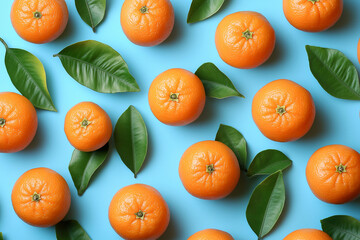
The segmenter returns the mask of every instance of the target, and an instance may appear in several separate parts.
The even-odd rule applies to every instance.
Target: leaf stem
[[[0,37],[0,42],[5,46],[6,50],[9,48],[5,41]]]
[[[53,57],[58,57],[60,55],[58,54],[54,54]]]

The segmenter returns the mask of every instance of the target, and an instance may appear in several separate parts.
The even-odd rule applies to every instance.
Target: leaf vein
[[[359,97],[360,97],[360,93],[358,93],[353,89],[344,83],[341,79],[337,77],[337,74],[330,69],[327,65],[322,62],[320,57],[316,53],[312,51],[312,52],[317,59],[319,60],[320,64],[324,66],[330,73],[341,85],[346,86],[344,87],[350,90],[350,92],[351,92]]]
[[[274,193],[275,189],[274,187],[271,192],[270,196],[267,202],[266,208],[264,214],[264,218],[261,225],[259,234],[260,236],[262,235],[265,222],[266,219],[268,214],[269,208],[269,203]],[[278,183],[279,179],[279,178],[279,174],[275,183],[275,187],[277,183]]]
[[[30,80],[31,78],[31,81],[35,86],[38,90],[44,94],[46,99],[49,100],[47,96],[48,92],[47,93],[44,89],[43,90],[40,86],[30,73],[22,64],[22,63],[16,55],[17,54],[12,53],[13,58],[14,58],[21,68],[29,78]]]
[[[118,76],[105,70],[100,67],[96,65],[85,61],[71,56],[61,54],[57,54],[57,56],[74,60],[75,61],[77,61],[86,65],[88,65],[108,75],[109,75],[114,78],[117,79],[127,86],[132,90],[137,90],[139,89],[135,87],[130,83],[124,80],[123,80]]]
[[[89,4],[87,0],[84,0],[88,11],[91,24],[92,29],[94,30],[95,26],[94,25],[93,17],[90,9]]]

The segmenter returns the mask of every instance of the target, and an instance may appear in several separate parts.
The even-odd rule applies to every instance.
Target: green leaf
[[[95,27],[99,25],[99,24],[103,19],[105,15],[106,5],[106,0],[75,0],[75,2],[76,8],[80,16],[84,22],[90,26],[93,30],[95,33]]]
[[[11,80],[14,85],[22,95],[29,99],[32,104],[37,108],[52,111],[57,111],[53,103],[47,87],[46,78],[46,74],[43,66],[39,59],[35,56],[29,52],[21,49],[9,48],[3,39],[0,38],[0,41],[4,44],[6,48],[5,61],[6,68],[8,73]]]
[[[266,235],[272,230],[279,218],[282,212],[285,202],[285,189],[282,172],[280,171],[273,174],[268,177],[256,187],[250,199],[246,212],[246,217],[249,224],[252,229],[257,235],[259,238],[263,238]]]
[[[245,97],[238,92],[234,85],[228,77],[222,72],[212,63],[208,62],[201,65],[195,73],[199,77],[203,84],[206,92],[206,96],[218,99],[222,99],[233,96],[240,97]]]
[[[114,135],[115,145],[118,152],[122,160],[125,164],[134,174],[135,179],[143,164],[147,154],[148,146],[148,135],[146,126],[141,114],[137,111],[135,107],[130,106],[119,118],[115,127]]]
[[[306,50],[308,54],[311,72],[320,84],[324,90],[334,97],[343,99],[356,100],[360,100],[360,87],[358,74],[356,69],[352,62],[341,52],[337,50],[306,45]]]
[[[140,91],[135,79],[133,77],[129,72],[128,66],[119,53],[109,46],[93,40],[88,40],[71,45],[62,50],[59,54],[54,55],[55,57],[59,57],[65,69],[69,75],[81,84],[95,91],[105,93],[130,92],[136,92]]]
[[[3,235],[0,231],[0,240],[3,240]]]
[[[210,17],[220,10],[219,9],[223,6],[224,0],[193,0],[189,11],[187,19],[187,23],[193,23],[201,21],[206,19]]]
[[[76,149],[73,152],[71,160],[69,166],[69,170],[73,180],[74,184],[78,191],[78,195],[82,195],[86,190],[93,175],[98,168],[103,164],[107,157],[109,152],[109,145],[108,142],[105,146],[93,152],[83,152]]]
[[[76,220],[69,220],[67,221],[63,221],[57,224],[55,228],[56,228],[56,236],[57,240],[92,240],[89,236],[81,226]]]
[[[239,162],[241,169],[245,171],[247,168],[247,144],[245,139],[241,133],[234,128],[226,125],[220,124],[215,140],[223,143],[229,147],[235,154]]]
[[[270,175],[280,170],[282,171],[291,166],[292,162],[286,155],[281,152],[277,150],[269,149],[270,150],[265,150],[257,154],[252,162],[249,167],[247,174],[250,177],[258,175]]]
[[[338,216],[334,216],[321,220],[321,223],[323,231],[327,233],[333,240],[360,240],[360,222],[356,219],[352,217],[348,216],[340,215],[336,215]]]

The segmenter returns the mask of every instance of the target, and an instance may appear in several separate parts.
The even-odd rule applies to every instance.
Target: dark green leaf
[[[56,236],[57,240],[92,240],[89,236],[81,226],[76,220],[70,220],[66,221],[63,221],[57,224],[56,227]]]
[[[57,111],[53,103],[47,87],[46,78],[46,74],[43,66],[39,59],[35,56],[29,52],[21,49],[9,48],[6,44],[3,39],[0,38],[0,41],[4,44],[6,48],[5,61],[6,68],[10,78],[15,87],[18,89],[21,94],[31,101],[34,106],[41,109],[52,111]]]
[[[148,135],[146,126],[141,114],[137,111],[135,107],[130,106],[119,118],[115,127],[114,136],[116,149],[125,165],[133,172],[135,177],[140,170],[145,160],[148,148]]]
[[[356,69],[352,62],[341,52],[337,50],[312,46],[307,45],[306,48],[308,55],[310,66],[312,73],[326,92],[335,97],[343,99],[360,100],[360,87],[358,74]]]
[[[69,170],[73,180],[74,184],[78,191],[78,195],[82,195],[86,190],[93,175],[98,168],[103,164],[107,157],[109,152],[109,144],[107,144],[100,149],[93,152],[83,152],[76,149],[73,152],[71,160],[69,166]]]
[[[282,212],[285,202],[285,189],[282,172],[280,171],[271,175],[258,185],[252,194],[246,212],[246,217],[249,224],[252,229],[257,235],[259,238],[263,238],[266,235],[272,230],[279,218]]]
[[[247,168],[247,144],[245,139],[241,133],[234,128],[226,125],[221,124],[217,133],[216,138],[215,140],[223,143],[229,147],[235,154],[239,162],[239,164],[242,170],[246,170]]]
[[[195,73],[201,80],[204,86],[207,96],[212,98],[221,99],[234,96],[241,97],[245,97],[239,93],[229,78],[223,73],[212,63],[205,63],[199,67]]]
[[[193,0],[189,11],[187,19],[187,23],[193,23],[201,21],[208,18],[216,13],[222,6],[224,2],[224,0]]]
[[[3,235],[0,231],[0,240],[3,240]]]
[[[252,162],[249,167],[247,174],[250,177],[258,175],[270,175],[280,170],[282,171],[290,166],[291,166],[292,162],[286,155],[281,152],[277,150],[268,149],[257,154]]]
[[[323,231],[327,233],[334,240],[360,240],[360,222],[356,219],[350,216],[338,215],[339,216],[334,216],[321,220],[321,223]]]
[[[99,24],[103,19],[105,15],[106,5],[106,0],[75,0],[76,8],[80,16],[84,22],[90,26],[93,30],[95,33],[95,27],[99,25]]]
[[[65,48],[59,54],[53,55],[59,57],[64,67],[68,74],[81,84],[95,91],[105,93],[128,92],[138,92],[140,90],[134,78],[129,72],[128,66],[119,53],[109,46],[99,42],[91,40],[77,43]]]

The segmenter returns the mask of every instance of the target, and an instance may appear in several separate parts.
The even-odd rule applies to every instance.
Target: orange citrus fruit
[[[175,19],[173,7],[170,0],[125,0],[121,10],[121,25],[124,32],[128,39],[135,44],[143,46],[152,46],[160,44],[168,38],[172,31]]]
[[[308,162],[306,169],[306,175],[308,183],[312,191],[317,198],[328,203],[339,204],[345,203],[355,199],[360,195],[360,154],[352,148],[342,145],[328,145],[317,150],[311,157]]]
[[[219,54],[223,61],[234,67],[244,69],[248,69],[257,67],[265,62],[271,55],[275,47],[276,38],[274,30],[268,21],[264,16],[256,12],[245,11],[233,13],[227,16],[220,22],[216,30],[215,39],[216,47]]]
[[[71,196],[69,188],[63,177],[53,170],[46,168],[37,168],[25,172],[16,182],[13,188],[11,198],[13,207],[17,215],[25,222],[31,225],[39,227],[45,227],[54,226],[64,218],[69,210],[71,202]]]
[[[159,192],[154,188],[150,186],[142,184],[134,184],[123,188],[118,191],[113,198],[110,204],[109,211],[109,219],[112,227],[120,236],[126,240],[157,240],[166,230],[170,220],[170,212],[167,204]]]
[[[204,108],[206,98],[204,86],[199,78],[194,74],[186,70],[177,68],[168,70],[162,73],[154,79],[150,87],[148,95],[148,99],[151,110],[157,119],[165,124],[176,126],[186,125],[196,120],[201,114]]]
[[[189,147],[182,156],[179,165],[179,172],[180,178],[184,186],[189,193],[194,196],[203,199],[220,199],[229,195],[236,187],[240,177],[240,169],[238,161],[233,151],[223,143],[216,141],[201,141]]]
[[[286,236],[283,240],[332,240],[332,239],[329,235],[322,231],[315,229],[301,229],[293,232]]]
[[[32,141],[36,133],[38,125],[38,121],[36,111],[34,107],[30,101],[24,97],[16,93],[8,92],[1,92],[0,97],[0,152],[5,153],[11,153],[20,151],[26,148]]]
[[[234,239],[230,234],[220,230],[212,229],[207,229],[198,232],[194,234],[186,240],[234,240]]]
[[[291,25],[300,30],[310,32],[318,32],[323,31],[331,27],[338,21],[342,14],[343,8],[343,0],[283,0],[283,9],[285,16]]]
[[[85,152],[89,152],[97,150],[105,145],[109,140],[111,136],[112,132],[112,125],[110,117],[108,115],[101,107],[94,103],[90,102],[81,102],[70,109],[67,114],[65,118],[65,122],[64,127],[65,133],[70,143],[77,149]]]
[[[315,106],[311,94],[306,89],[294,82],[285,79],[281,79],[269,83],[259,90],[253,98],[252,107],[252,113],[253,119],[261,132],[268,138],[275,141],[282,142],[294,141],[304,136],[310,129],[313,124],[315,117]]]
[[[14,0],[11,11],[11,21],[14,28],[20,37],[27,41],[38,44],[45,43],[52,41],[59,37],[65,29],[68,21],[68,9],[65,0]]]

